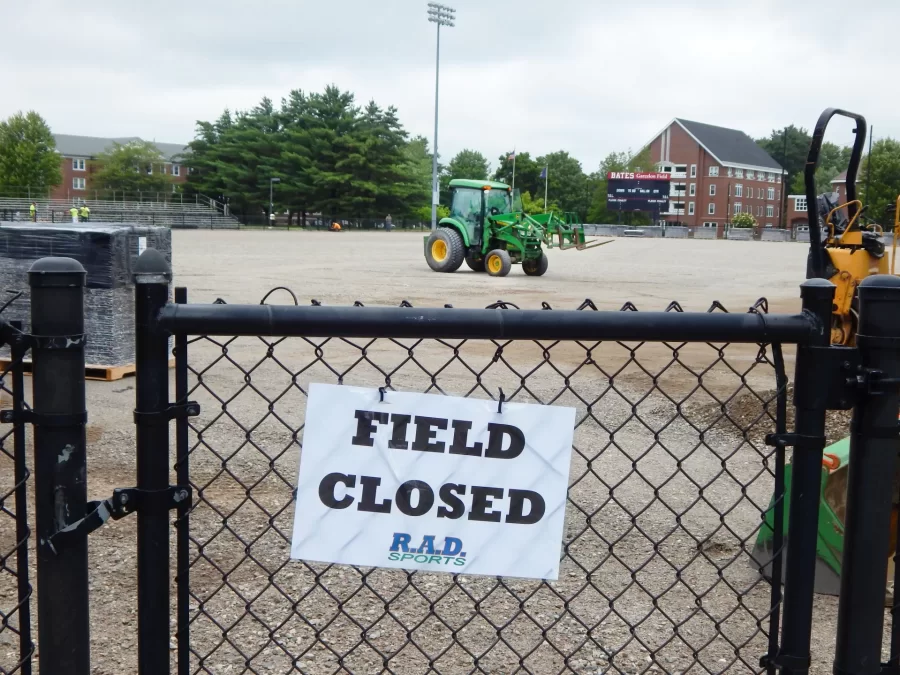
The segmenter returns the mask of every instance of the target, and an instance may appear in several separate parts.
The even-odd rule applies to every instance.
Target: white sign
[[[147,237],[138,237],[138,257],[146,250],[147,246]]]
[[[556,580],[558,575],[576,409],[504,402],[500,413],[496,401],[386,391],[382,402],[379,390],[312,383],[309,394],[299,474],[291,557],[311,561],[441,572],[506,576]]]

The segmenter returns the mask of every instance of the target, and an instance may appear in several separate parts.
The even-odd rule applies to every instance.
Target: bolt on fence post
[[[157,320],[160,310],[167,304],[171,269],[164,256],[156,249],[147,249],[139,257],[134,270],[135,289],[136,425],[137,489],[145,491],[163,491],[169,487],[169,426],[165,417],[169,404],[169,335],[159,327]],[[145,500],[145,505],[137,513],[138,619],[138,662],[140,675],[167,675],[170,671],[169,646],[170,572],[169,516],[167,506],[160,500]]]
[[[847,503],[834,672],[849,675],[877,675],[881,670],[881,649],[883,630],[894,476],[897,465],[898,412],[900,393],[897,386],[900,381],[900,278],[886,274],[866,278],[858,288],[860,314],[857,340],[864,374],[868,380],[866,389],[861,391],[853,411],[851,426]]]
[[[40,649],[40,664],[42,672],[90,675],[88,561],[87,536],[70,540],[56,550],[45,544],[53,534],[85,517],[87,502],[85,436],[85,371],[84,338],[84,291],[86,272],[80,263],[70,258],[43,258],[35,262],[29,270],[31,301],[31,333],[38,337],[32,347],[33,370],[34,480],[37,551],[38,641]]]
[[[801,284],[802,310],[814,319],[817,327],[815,336],[808,344],[798,345],[794,383],[795,429],[798,439],[794,445],[788,535],[788,553],[785,564],[785,575],[782,641],[780,655],[783,675],[798,675],[809,671],[812,614],[816,560],[817,529],[824,443],[827,389],[820,380],[824,371],[814,350],[829,346],[831,313],[835,286],[827,280],[815,278]]]

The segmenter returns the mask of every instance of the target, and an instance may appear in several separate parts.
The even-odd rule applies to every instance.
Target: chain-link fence
[[[20,420],[8,425],[7,414],[17,414],[25,409],[23,378],[23,359],[26,351],[19,340],[21,325],[5,323],[0,316],[0,408],[5,412],[0,427],[0,673],[30,675],[32,657],[35,651],[31,635],[31,602],[32,590],[29,580],[29,549],[32,544],[27,511],[27,497],[30,475],[26,453],[25,424]],[[9,304],[6,297],[0,300],[0,314]]]
[[[770,586],[751,553],[772,502],[776,471],[784,467],[784,450],[766,447],[765,434],[784,430],[786,379],[780,345],[563,340],[205,337],[189,338],[176,336],[178,400],[200,402],[201,416],[183,421],[178,434],[178,483],[191,483],[196,498],[189,516],[179,518],[178,615],[179,673],[237,674],[242,673],[522,673],[757,672],[763,655],[777,651],[780,585]],[[295,489],[308,387],[313,381],[492,399],[503,393],[509,401],[571,406],[577,410],[559,581],[554,582],[390,570],[293,561],[289,558]],[[517,313],[515,304],[499,302],[490,307],[498,312]],[[765,300],[750,309],[765,326]],[[576,309],[590,314],[596,307],[589,299]],[[715,302],[709,313],[727,312]],[[666,312],[682,312],[676,302]],[[630,302],[621,311],[638,311]]]

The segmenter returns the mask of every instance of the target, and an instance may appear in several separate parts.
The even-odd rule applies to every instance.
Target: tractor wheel
[[[426,260],[431,269],[437,272],[455,272],[461,265],[465,256],[464,243],[461,236],[456,230],[448,228],[438,228],[430,236],[426,244]]]
[[[467,255],[465,258],[465,262],[470,269],[476,272],[485,272],[485,258],[483,257],[477,258],[471,255]]]
[[[546,254],[542,251],[540,258],[525,260],[522,264],[524,273],[530,276],[542,276],[547,271],[549,263]]]
[[[502,277],[509,274],[512,265],[510,257],[507,251],[502,249],[496,249],[489,252],[485,258],[485,267],[489,275],[497,277]]]

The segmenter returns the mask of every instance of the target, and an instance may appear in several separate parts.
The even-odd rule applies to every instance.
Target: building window
[[[735,196],[738,197],[742,197],[743,195],[743,185],[738,183],[735,187]]]
[[[696,164],[692,164],[690,168],[690,177],[692,178],[696,177],[697,173],[697,166]]]
[[[734,168],[729,167],[727,170],[727,175],[728,177],[732,177],[734,172],[733,169]]]
[[[165,174],[163,175],[168,174],[169,166],[164,164],[162,167],[162,173]]]
[[[767,205],[766,210],[766,217],[770,218],[774,217],[774,206],[770,205]]]
[[[737,201],[734,205],[734,214],[738,214],[741,213],[742,209],[742,203],[738,202]]]
[[[153,174],[153,168],[152,164],[148,164],[146,168],[146,173],[149,175]]]
[[[763,194],[762,188],[758,188],[757,193],[757,197],[762,200]]]
[[[676,183],[671,184],[671,194],[678,196],[683,196],[686,189],[686,184]]]
[[[708,215],[714,215],[715,213],[715,204],[713,203],[709,203],[708,206]]]
[[[778,200],[780,199],[780,190],[778,190],[775,195],[775,199]]]
[[[795,211],[800,212],[807,212],[807,201],[806,197],[799,197],[795,199]]]
[[[719,167],[717,166],[710,166],[709,169],[709,176],[712,177],[718,177],[719,173]]]
[[[736,169],[735,172],[735,177],[739,178],[743,178],[744,174],[743,169]]]
[[[691,196],[695,196],[696,194],[696,184],[691,182],[689,190],[689,195]]]
[[[72,165],[73,171],[85,171],[85,159],[72,159]]]
[[[751,215],[752,215],[752,205],[748,204],[747,206],[746,204],[746,212]]]
[[[713,228],[717,227],[717,223],[713,222],[703,222],[703,227]]]
[[[755,172],[750,170],[748,170],[747,173],[747,179],[750,180],[754,180],[755,178]]]
[[[775,197],[775,189],[773,188],[768,188],[767,193],[767,198],[772,201]]]
[[[709,187],[709,196],[715,196],[716,194],[716,185],[714,184],[710,184]]]
[[[688,165],[676,165],[672,168],[674,168],[674,173],[677,174],[682,174],[682,175],[686,174],[687,166]]]
[[[175,176],[180,176],[180,165],[176,164],[172,164],[172,175]]]
[[[85,190],[85,179],[83,178],[77,177],[73,179],[73,190]]]
[[[688,214],[690,215],[694,215],[695,213],[695,202],[691,201],[690,203],[689,201],[689,207]]]

